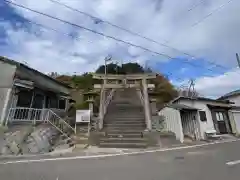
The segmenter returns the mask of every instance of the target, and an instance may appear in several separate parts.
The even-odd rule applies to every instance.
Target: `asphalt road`
[[[55,161],[35,162],[27,162],[12,164],[0,164],[0,179],[3,180],[79,180],[157,180],[233,180],[240,180],[240,160],[240,147],[240,141],[236,142],[226,143],[186,149],[162,152],[154,152],[135,155],[126,155],[120,156],[89,159],[76,159]]]

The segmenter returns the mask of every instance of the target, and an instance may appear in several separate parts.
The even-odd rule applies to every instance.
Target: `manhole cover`
[[[182,156],[178,156],[176,157],[175,158],[175,159],[180,160],[184,159],[184,157]]]

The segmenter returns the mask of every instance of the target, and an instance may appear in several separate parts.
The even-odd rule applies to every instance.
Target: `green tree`
[[[161,104],[168,102],[177,96],[177,92],[173,85],[169,82],[169,80],[159,73],[156,78],[152,80],[149,82],[155,84],[155,87],[154,92],[156,96],[158,103]],[[56,79],[69,85],[76,89],[81,89],[85,91],[86,92],[93,89],[94,84],[97,84],[102,83],[98,80],[94,80],[92,74],[90,73],[85,73],[81,75],[75,75],[71,76],[63,75],[57,77]],[[121,65],[123,66],[119,66],[116,64],[112,63],[107,65],[107,72],[110,74],[128,74],[145,73],[143,72],[147,70],[137,63],[128,63]],[[96,71],[96,73],[100,73],[104,74],[105,70],[105,66],[101,65]],[[151,72],[153,71],[149,68],[148,67],[147,72]]]
[[[144,73],[144,68],[140,65],[137,63],[127,63],[122,65],[122,70],[124,74],[131,74]]]
[[[107,73],[110,74],[114,74],[121,73],[121,67],[116,64],[112,63],[108,64],[107,63],[106,70],[107,68]],[[96,71],[96,73],[104,74],[105,72],[105,65],[101,65]]]
[[[121,66],[120,66],[116,64],[112,63],[107,65],[107,73],[110,74],[131,74],[142,73],[144,72],[144,68],[140,65],[137,63],[128,63],[124,64]],[[101,65],[96,71],[96,73],[100,73],[104,74],[105,72],[105,65]]]
[[[162,75],[161,74],[157,74],[156,78],[152,80],[152,84],[153,83],[155,84],[155,88],[154,91],[157,95],[157,100],[159,104],[163,104],[168,102],[177,97],[178,93],[176,89],[174,87],[169,81],[169,80]]]

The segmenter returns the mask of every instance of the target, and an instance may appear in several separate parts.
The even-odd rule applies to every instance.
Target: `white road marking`
[[[235,160],[237,161],[232,161],[225,163],[230,166],[231,166],[235,165],[240,164],[240,160]]]
[[[178,147],[162,149],[153,150],[149,150],[132,152],[128,152],[124,153],[125,152],[113,154],[96,155],[82,156],[64,157],[55,158],[37,159],[20,160],[16,161],[9,161],[0,163],[0,165],[14,164],[27,163],[39,162],[56,161],[68,160],[87,159],[94,159],[107,157],[111,157],[127,155],[133,155],[149,153],[158,152],[174,151],[175,150],[188,149],[193,148],[200,147],[217,144],[221,144],[233,142],[238,141],[240,141],[240,139],[238,139],[234,140],[221,141],[217,142],[207,143],[197,145],[187,146]]]

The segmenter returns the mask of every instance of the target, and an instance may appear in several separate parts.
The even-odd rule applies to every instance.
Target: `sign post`
[[[90,133],[90,125],[91,115],[91,111],[89,110],[77,110],[76,113],[75,129],[76,132],[76,127],[77,123],[88,123],[88,137]]]

